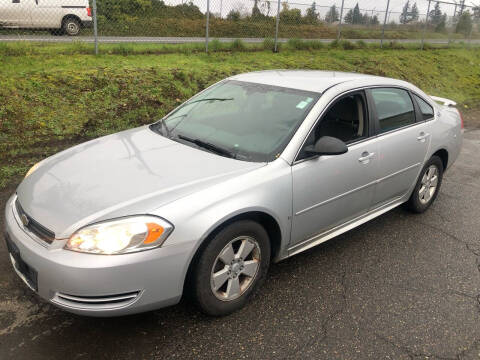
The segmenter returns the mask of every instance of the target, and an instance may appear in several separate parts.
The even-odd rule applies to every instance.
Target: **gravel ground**
[[[425,214],[413,215],[399,208],[324,244],[272,266],[266,285],[245,309],[225,318],[207,318],[186,302],[167,309],[127,317],[103,319],[80,317],[63,312],[40,300],[26,288],[14,273],[8,260],[4,242],[0,242],[0,359],[71,359],[190,358],[201,359],[222,358],[315,358],[338,359],[369,358],[405,359],[440,358],[480,359],[480,155],[480,112],[466,113],[467,128],[461,157],[447,173],[437,200]],[[12,188],[0,193],[0,203],[4,204]]]

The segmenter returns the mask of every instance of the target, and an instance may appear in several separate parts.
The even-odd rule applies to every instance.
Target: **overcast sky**
[[[255,0],[210,0],[210,8],[212,13],[220,13],[220,8],[222,11],[222,15],[224,18],[230,10],[242,7],[250,12]],[[345,8],[353,8],[357,2],[364,13],[368,10],[369,14],[377,14],[383,22],[384,12],[386,8],[387,0],[345,0]],[[398,22],[399,14],[401,12],[406,0],[390,0],[389,13],[389,19],[394,20]],[[316,0],[317,10],[323,18],[328,8],[334,4],[340,9],[341,4],[341,0]],[[301,8],[303,15],[307,9],[312,4],[313,0],[289,0],[290,8]],[[416,1],[420,14],[424,16],[427,12],[428,0],[410,0],[411,5]],[[441,10],[451,16],[453,16],[455,5],[440,4]],[[202,12],[206,12],[206,8],[207,0],[192,0],[192,2],[200,8]],[[276,10],[277,2],[271,1],[271,5],[270,15],[276,14]],[[465,0],[466,5],[480,4],[480,0]],[[164,0],[167,4],[172,5],[181,3],[181,0]],[[266,1],[259,0],[260,5]],[[445,0],[444,1],[453,2],[456,0]],[[432,9],[435,4],[432,0]],[[188,0],[184,0],[186,3]],[[460,2],[460,0],[455,1]]]

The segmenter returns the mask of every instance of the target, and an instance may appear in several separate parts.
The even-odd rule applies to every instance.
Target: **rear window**
[[[371,90],[372,97],[374,101],[379,122],[380,133],[382,133],[393,130],[415,123],[415,115],[413,103],[407,91],[402,89],[394,88],[376,88]]]
[[[433,107],[420,97],[414,94],[415,95],[413,95],[421,111],[423,120],[427,120],[433,118],[434,114],[434,110]]]

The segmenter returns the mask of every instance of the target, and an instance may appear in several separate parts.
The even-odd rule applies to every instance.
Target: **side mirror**
[[[328,136],[322,136],[315,144],[305,147],[305,151],[310,155],[338,155],[346,153],[348,151],[348,147],[344,142],[337,138]]]

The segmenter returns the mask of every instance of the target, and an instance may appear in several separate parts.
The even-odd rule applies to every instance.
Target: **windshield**
[[[191,99],[159,122],[153,125],[152,129],[183,143],[227,156],[242,160],[263,162],[275,160],[284,148],[319,97],[319,93],[310,92],[266,85],[230,80],[226,80],[212,87]]]

